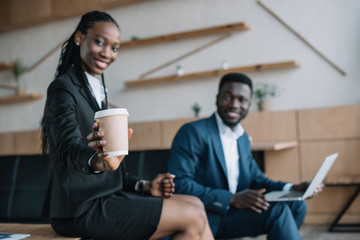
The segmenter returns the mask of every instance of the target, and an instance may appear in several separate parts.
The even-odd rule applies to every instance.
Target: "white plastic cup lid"
[[[126,150],[120,150],[122,151],[117,151],[109,152],[109,155],[105,158],[114,157],[128,155],[128,151]]]
[[[110,109],[102,110],[96,112],[94,118],[95,119],[103,117],[111,116],[116,115],[124,115],[129,116],[128,112],[126,108],[114,108]]]

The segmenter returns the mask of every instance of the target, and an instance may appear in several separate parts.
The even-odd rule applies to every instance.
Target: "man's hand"
[[[104,132],[99,131],[97,122],[95,122],[93,126],[93,132],[88,135],[87,138],[89,142],[88,141],[88,146],[96,151],[97,153],[93,158],[91,161],[91,167],[93,170],[100,171],[113,171],[117,169],[124,158],[126,156],[112,157],[106,157],[110,154],[107,152],[103,152],[103,148],[106,144],[106,140],[101,139],[104,137]],[[133,131],[130,127],[128,130],[128,135],[129,139],[130,139],[133,133]]]
[[[292,187],[292,190],[299,191],[306,191],[307,187],[308,189],[309,183],[310,182],[302,182],[302,183],[295,185]],[[312,196],[308,198],[311,198],[315,196],[321,192],[322,192],[324,185],[322,182],[315,190]]]
[[[266,189],[254,190],[250,190],[249,189],[233,194],[233,195],[230,201],[230,206],[234,207],[238,209],[250,209],[258,213],[260,213],[267,210],[269,206],[269,204],[263,194],[264,193],[266,192]]]
[[[302,182],[302,183],[295,185],[292,186],[294,187],[290,188],[295,191],[306,191],[307,187],[308,189],[309,183],[310,182]]]

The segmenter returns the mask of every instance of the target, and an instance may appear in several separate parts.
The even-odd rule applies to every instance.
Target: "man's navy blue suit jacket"
[[[175,174],[175,193],[180,194],[187,194],[196,196],[200,198],[205,206],[210,226],[213,232],[216,232],[220,223],[221,219],[227,212],[230,207],[229,205],[232,194],[229,190],[225,158],[217,124],[215,113],[211,117],[204,119],[188,123],[181,127],[174,139],[168,164],[168,169],[170,173]],[[239,176],[237,192],[247,189],[259,189],[266,188],[267,191],[274,190],[281,190],[286,183],[284,182],[275,182],[265,177],[263,173],[258,167],[252,156],[251,147],[248,135],[245,133],[237,140],[239,153]]]

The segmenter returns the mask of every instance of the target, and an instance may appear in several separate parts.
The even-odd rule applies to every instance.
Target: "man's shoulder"
[[[246,132],[246,130],[239,138],[238,140],[240,144],[244,144],[250,146],[251,144],[251,140],[249,136]]]
[[[194,143],[199,144],[199,143],[204,141],[208,141],[210,135],[211,135],[215,132],[213,129],[211,122],[211,117],[209,118],[199,119],[186,123],[180,127],[174,139],[174,143],[179,144],[183,144],[192,142],[194,145]]]
[[[212,115],[211,117],[205,118],[200,119],[196,120],[186,123],[181,127],[183,128],[193,128],[197,129],[206,127],[207,125],[211,123],[212,119]]]
[[[214,123],[212,117],[201,119],[200,119],[183,124],[176,135],[176,140],[182,139],[181,142],[184,138],[197,139],[197,140],[204,139],[208,139],[209,135],[211,135],[216,132],[216,123]]]

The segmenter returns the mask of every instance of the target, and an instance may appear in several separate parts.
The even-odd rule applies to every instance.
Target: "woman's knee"
[[[180,223],[180,221],[182,225],[188,225],[201,226],[206,224],[207,218],[206,214],[205,209],[202,202],[199,198],[193,196],[185,195],[174,195],[174,196],[164,201],[166,207],[165,211],[167,216],[171,218],[172,216],[176,216],[176,222]]]
[[[188,196],[192,204],[193,204],[199,208],[204,210],[205,212],[205,208],[203,203],[198,197],[194,196]]]
[[[188,214],[193,217],[195,216],[197,218],[206,219],[206,213],[202,202],[198,198],[194,198],[192,202],[188,203]]]
[[[202,202],[196,198],[194,198],[194,202],[188,202],[186,203],[187,207],[183,208],[184,219],[188,219],[186,221],[189,225],[191,227],[200,234],[202,234],[205,228],[207,222],[207,218],[205,210],[204,210]],[[202,204],[200,205],[200,207],[198,203]]]
[[[172,198],[164,199],[163,210],[161,215],[159,224],[158,229],[154,236],[155,237],[159,236],[165,232],[169,234],[174,233],[184,234],[184,236],[189,236],[189,239],[196,239],[204,233],[206,225],[207,218],[204,210],[195,205],[192,200],[196,198],[190,198],[186,197],[186,199],[180,196],[175,196],[175,194]]]
[[[194,205],[195,206],[199,208],[204,210],[205,212],[205,208],[203,203],[198,197],[190,195],[179,195],[181,194],[177,195],[178,194],[172,196],[174,197],[174,198],[178,200],[187,202]]]

